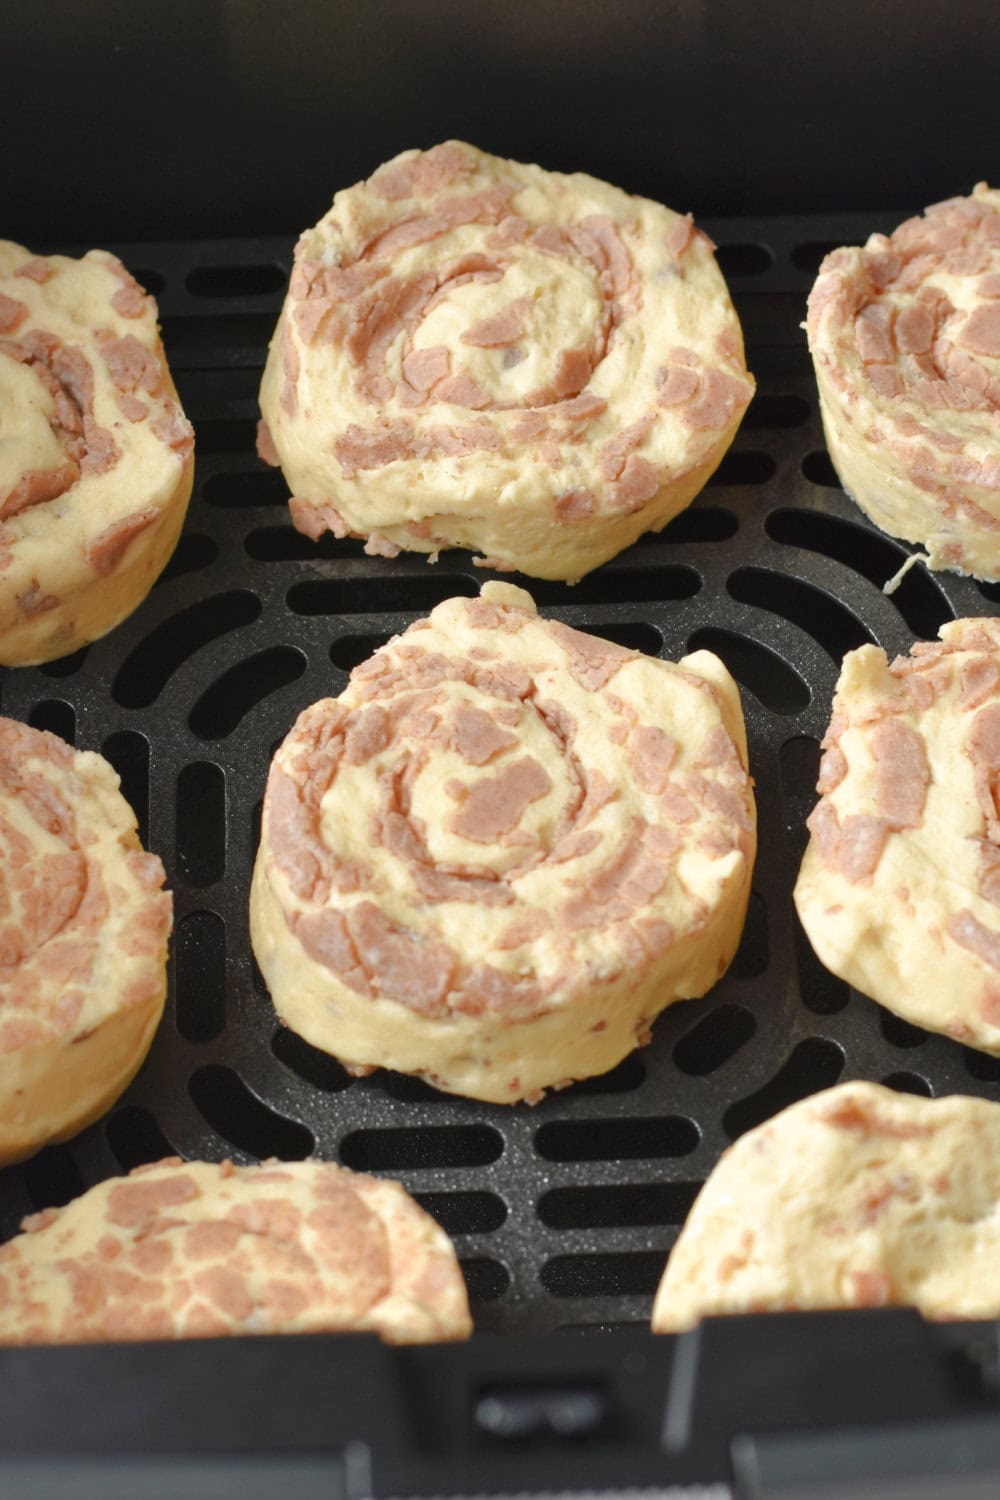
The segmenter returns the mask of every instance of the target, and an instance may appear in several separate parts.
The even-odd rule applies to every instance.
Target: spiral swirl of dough
[[[887,533],[924,545],[931,568],[961,570],[983,579],[1000,579],[1000,193],[980,183],[969,198],[948,200],[903,223],[890,236],[872,235],[863,248],[841,248],[826,256],[810,297],[807,324],[829,453],[847,493]]]
[[[99,754],[74,751],[58,737],[0,718],[0,1165],[19,1160],[49,1142],[68,1138],[102,1113],[122,1092],[145,1057],[163,1009],[166,992],[166,948],[172,920],[172,897],[161,890],[165,874],[158,858],[141,850],[133,813],[118,790],[118,776]]]
[[[708,241],[689,219],[582,174],[565,176],[486,155],[463,143],[449,142],[425,152],[405,152],[362,183],[338,194],[324,220],[303,235],[262,385],[261,456],[281,464],[292,493],[292,520],[308,536],[361,534],[375,553],[471,546],[492,566],[555,579],[575,579],[626,547],[644,530],[661,527],[700,491],[728,448],[754,388],[744,366],[741,330]]]
[[[275,756],[268,782],[251,905],[252,943],[278,1012],[293,1029],[354,1068],[388,1067],[422,1073],[446,1090],[501,1102],[537,1097],[547,1087],[605,1071],[648,1036],[649,1023],[672,1000],[702,995],[727,967],[742,931],[755,845],[754,812],[738,693],[720,661],[702,651],[673,666],[538,617],[528,594],[507,584],[487,584],[478,600],[448,600],[357,669],[342,696],[307,708]]]
[[[183,523],[193,481],[193,435],[177,400],[158,334],[156,306],[115,256],[95,249],[76,261],[62,256],[38,257],[14,243],[0,241],[0,415],[4,439],[0,446],[0,665],[25,665],[56,659],[101,636],[138,607],[171,556]]]

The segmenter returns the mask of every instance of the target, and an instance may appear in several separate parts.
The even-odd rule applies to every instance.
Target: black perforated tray
[[[118,769],[147,844],[164,858],[177,905],[167,1013],[145,1068],[108,1117],[78,1137],[0,1175],[0,1237],[13,1233],[22,1214],[64,1201],[103,1177],[171,1152],[214,1159],[321,1156],[401,1179],[454,1237],[468,1280],[478,1329],[514,1332],[644,1322],[664,1261],[697,1189],[729,1140],[796,1098],[846,1077],[869,1078],[921,1093],[971,1092],[1000,1099],[1000,1062],[902,1023],[821,970],[796,924],[790,899],[840,656],[868,640],[900,653],[956,615],[993,613],[999,589],[914,568],[891,599],[880,591],[907,551],[874,531],[839,489],[825,452],[801,318],[822,250],[892,226],[902,214],[881,217],[709,222],[741,316],[759,392],[716,478],[688,512],[573,587],[526,581],[543,609],[568,623],[657,655],[708,647],[723,658],[742,686],[760,818],[760,851],[746,933],[732,970],[705,1000],[675,1006],[657,1022],[652,1043],[611,1072],[528,1107],[500,1108],[441,1095],[418,1081],[387,1073],[358,1081],[278,1025],[249,953],[246,906],[269,754],[305,704],[342,689],[348,669],[443,598],[476,592],[484,577],[466,553],[446,553],[435,567],[420,557],[366,558],[358,541],[308,541],[289,526],[283,480],[255,459],[256,388],[291,260],[289,241],[249,240],[112,246],[159,299],[166,347],[197,436],[197,484],[179,549],[147,602],[111,636],[48,668],[0,671],[0,711],[104,753]]]

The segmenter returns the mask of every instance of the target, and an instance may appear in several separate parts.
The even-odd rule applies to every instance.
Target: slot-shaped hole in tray
[[[177,315],[162,319],[163,342],[171,361],[182,367],[186,356],[209,356],[219,360],[221,366],[231,363],[234,355],[246,355],[246,351],[258,351],[262,365],[270,338],[275,331],[275,312],[235,312],[227,315]],[[198,447],[202,454],[223,450],[213,445],[218,440],[203,441],[203,429],[207,424],[203,422],[198,427]],[[251,435],[239,443],[239,448],[254,451],[256,421],[248,421],[244,425]]]
[[[644,1082],[647,1075],[646,1067],[638,1052],[634,1052],[608,1072],[578,1081],[548,1097],[555,1107],[561,1107],[561,1101],[569,1097],[627,1093],[637,1088]]]
[[[816,450],[807,454],[802,460],[801,469],[804,477],[814,484],[822,487],[840,489],[842,488],[840,479],[826,450]]]
[[[197,448],[200,455],[206,457],[222,454],[253,454],[256,450],[256,420],[251,418],[203,418],[197,425]]]
[[[150,786],[150,743],[144,734],[131,730],[120,730],[107,737],[101,745],[101,752],[119,775],[121,792],[136,815],[138,836],[144,847],[148,845],[149,798]]]
[[[700,1181],[646,1184],[556,1187],[543,1194],[538,1203],[538,1217],[546,1227],[563,1230],[682,1224],[702,1186]]]
[[[351,634],[338,637],[330,646],[329,655],[333,665],[348,673],[366,660],[391,639],[394,632],[367,634]]]
[[[778,430],[796,428],[805,424],[812,415],[812,408],[809,402],[800,396],[788,393],[762,394],[758,392],[750,403],[742,423],[743,430],[761,429]]]
[[[774,263],[774,256],[769,246],[758,242],[738,242],[716,246],[715,257],[718,265],[724,276],[751,276],[765,273]]]
[[[925,1044],[930,1038],[930,1034],[922,1028],[906,1021],[892,1012],[879,1007],[879,1025],[883,1036],[890,1045],[905,1049],[909,1049]]]
[[[301,651],[290,646],[272,645],[233,665],[204,692],[192,708],[188,718],[189,727],[199,738],[208,741],[224,739],[235,731],[246,716],[267,697],[298,680],[306,672],[307,660]]]
[[[904,1070],[891,1073],[881,1079],[882,1084],[897,1091],[924,1097],[933,1097],[933,1090],[928,1080],[924,1077],[911,1071]]]
[[[502,1263],[487,1257],[462,1258],[459,1263],[466,1285],[469,1301],[473,1304],[492,1302],[502,1297],[510,1286],[510,1273]]]
[[[787,1106],[812,1093],[836,1084],[843,1071],[846,1061],[842,1047],[829,1039],[810,1037],[800,1042],[780,1069],[762,1088],[732,1104],[726,1111],[723,1118],[724,1127],[731,1140],[763,1122]]]
[[[727,580],[728,593],[737,601],[777,615],[800,628],[819,643],[838,664],[846,652],[865,644],[875,644],[874,637],[861,620],[830,594],[804,581],[772,569],[751,566],[736,569]]]
[[[794,920],[794,936],[795,953],[801,999],[807,1010],[817,1015],[829,1015],[842,1011],[847,1005],[850,998],[850,989],[846,982],[835,975],[818,959],[800,922],[796,916]]]
[[[735,1003],[727,1003],[718,1006],[697,1023],[673,1048],[673,1060],[684,1073],[696,1076],[706,1076],[725,1064],[750,1041],[757,1029],[756,1021],[752,1013],[743,1006]]]
[[[423,612],[456,595],[471,597],[479,594],[478,582],[465,574],[436,571],[428,567],[426,572],[393,577],[389,572],[365,576],[305,580],[295,584],[287,591],[286,602],[294,613],[309,616],[378,612],[382,610]]]
[[[239,589],[215,595],[197,602],[169,617],[156,627],[133,648],[118,670],[112,685],[112,693],[116,702],[128,709],[147,708],[155,702],[171,677],[193,654],[222,637],[258,619],[262,611],[261,599],[248,590]]]
[[[585,632],[609,641],[630,650],[635,650],[650,656],[658,656],[662,650],[664,642],[662,633],[654,626],[646,622],[637,621],[619,623],[611,622],[585,625],[581,627]]]
[[[214,508],[229,509],[287,506],[289,498],[288,486],[280,469],[263,468],[246,470],[229,470],[211,475],[201,485],[201,499]]]
[[[196,888],[203,888],[218,881],[224,875],[226,852],[226,790],[224,772],[213,762],[189,761],[180,771],[177,782],[175,832],[178,872],[185,883]]]
[[[751,891],[744,928],[739,947],[733,960],[731,972],[740,978],[754,978],[765,972],[770,960],[770,956],[766,905],[758,892]]]
[[[661,532],[646,532],[639,540],[644,544],[666,542],[677,545],[722,542],[732,537],[739,528],[739,520],[733,513],[722,506],[693,506],[681,511]]]
[[[216,912],[201,910],[186,914],[178,924],[174,941],[176,984],[176,1022],[178,1030],[185,1039],[197,1043],[209,1041],[220,1035],[226,1023],[226,928],[222,918]]]
[[[166,287],[166,279],[162,273],[151,268],[129,268],[131,274],[140,285],[144,291],[154,296],[159,296]]]
[[[552,1257],[541,1268],[540,1279],[543,1287],[552,1296],[560,1299],[609,1297],[631,1295],[648,1297],[654,1293],[665,1268],[666,1256],[662,1252],[644,1251],[614,1253],[588,1253]]]
[[[213,298],[267,296],[283,289],[288,276],[283,268],[272,264],[259,263],[254,264],[207,265],[197,267],[189,271],[185,279],[186,288],[192,295]]]
[[[273,1156],[285,1160],[303,1160],[313,1152],[315,1145],[313,1134],[304,1126],[272,1110],[254,1095],[235,1071],[221,1064],[208,1064],[194,1071],[188,1082],[189,1094],[196,1107],[210,1126],[228,1142],[251,1157],[262,1159]]]
[[[431,1215],[449,1235],[492,1233],[501,1227],[507,1218],[507,1206],[496,1193],[481,1191],[455,1191],[415,1194],[416,1201]]]
[[[793,248],[791,254],[791,259],[794,266],[801,270],[812,273],[816,273],[825,256],[840,247],[841,242],[829,240],[807,241],[796,244]]]
[[[504,1141],[501,1132],[487,1125],[460,1125],[456,1126],[421,1126],[356,1130],[344,1137],[339,1150],[343,1165],[362,1171],[395,1171],[453,1167],[488,1166],[503,1155]]]
[[[28,1195],[36,1210],[63,1206],[83,1193],[85,1185],[78,1166],[70,1149],[64,1145],[53,1145],[45,1148],[22,1165],[21,1169]]]
[[[545,1160],[571,1162],[669,1158],[687,1155],[697,1147],[701,1135],[694,1122],[684,1116],[667,1115],[654,1117],[565,1120],[545,1122],[536,1130],[534,1140],[536,1152]]]
[[[250,847],[255,850],[259,849],[260,842],[262,821],[263,799],[256,799],[251,809],[251,824]],[[260,993],[266,993],[262,979],[260,979]],[[277,748],[277,744],[272,748],[270,757],[272,760]],[[255,978],[260,978],[259,973],[254,963]]]
[[[1000,1058],[971,1048],[962,1048],[962,1055],[965,1068],[970,1077],[981,1082],[995,1083],[1000,1082]]]
[[[51,733],[60,738],[70,745],[75,745],[76,723],[76,715],[72,705],[58,699],[48,699],[35,704],[29,713],[27,722],[32,728]]]
[[[587,575],[571,588],[563,583],[534,579],[524,580],[536,603],[547,605],[619,603],[623,600],[640,603],[649,603],[684,600],[694,597],[701,588],[701,578],[696,570],[683,564],[669,563],[653,567],[617,567],[613,561]]]
[[[779,774],[781,791],[785,812],[785,826],[796,848],[804,846],[807,835],[805,823],[817,800],[816,788],[821,754],[819,742],[811,736],[796,736],[782,743],[779,754]]]
[[[756,696],[765,707],[780,715],[795,715],[808,706],[811,699],[809,686],[794,668],[768,647],[750,637],[717,627],[705,627],[695,632],[688,640],[688,651],[708,650],[720,658],[737,681]]]
[[[159,587],[191,573],[199,571],[214,563],[218,555],[218,544],[210,537],[193,533],[188,533],[181,536],[172,556],[154,586]]]
[[[115,1110],[106,1121],[104,1131],[109,1147],[123,1170],[128,1171],[145,1164],[155,1162],[176,1154],[153,1114],[141,1106],[129,1105]]]
[[[454,1101],[454,1096],[434,1087],[425,1080],[416,1076],[403,1074],[381,1069],[376,1075],[374,1082],[388,1097],[408,1104],[439,1104],[447,1106]]]
[[[777,470],[777,464],[770,454],[753,450],[731,450],[726,453],[708,482],[709,485],[748,486],[763,484],[773,478]],[[671,528],[677,523],[672,521]]]
[[[314,540],[287,524],[254,529],[244,537],[244,547],[248,556],[255,561],[272,562],[304,562],[327,561],[355,556],[357,550],[357,540],[348,538],[338,538],[328,530]],[[300,610],[299,613],[324,613],[326,610]]]
[[[805,300],[801,290],[766,289],[754,288],[753,296],[745,298],[740,309],[740,316],[751,370],[756,369],[755,356],[758,343],[770,350],[782,346],[798,346],[802,348],[805,362],[808,366],[808,352],[801,326],[805,310]]]
[[[72,653],[49,662],[41,663],[38,669],[47,676],[57,679],[63,679],[75,676],[85,665],[90,650],[90,646],[85,646]]]
[[[325,1092],[340,1092],[352,1085],[353,1078],[335,1058],[315,1048],[287,1027],[279,1026],[271,1037],[271,1049],[276,1059],[311,1086]],[[266,987],[260,978],[259,992],[266,995]],[[259,978],[259,971],[254,964],[255,973]]]

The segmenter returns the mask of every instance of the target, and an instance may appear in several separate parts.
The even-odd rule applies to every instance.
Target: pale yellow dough
[[[172,555],[183,523],[193,482],[192,433],[178,403],[159,338],[156,306],[110,253],[93,249],[80,260],[35,256],[16,244],[0,241],[0,665],[25,665],[56,659],[105,634],[138,607]]]
[[[327,1161],[271,1162],[245,1167],[170,1158],[95,1186],[61,1210],[48,1210],[25,1221],[25,1232],[0,1249],[0,1344],[61,1344],[296,1332],[375,1332],[388,1342],[409,1343],[465,1338],[471,1331],[465,1284],[449,1238],[397,1183],[356,1174]]]
[[[806,1098],[740,1138],[721,1158],[698,1197],[670,1257],[655,1300],[652,1323],[655,1332],[676,1332],[692,1327],[705,1316],[739,1313],[910,1304],[932,1319],[982,1319],[1000,1316],[1000,1105],[964,1095],[932,1100],[900,1094],[872,1083],[850,1082]]]
[[[883,531],[923,546],[932,569],[955,569],[985,579],[1000,579],[1000,191],[979,183],[970,198],[950,200],[901,225],[891,236],[873,234],[863,248],[840,248],[826,257],[810,297],[807,325],[829,453],[846,492]]]
[[[262,455],[280,463],[291,490],[293,520],[304,532],[364,535],[372,552],[477,548],[490,565],[551,579],[576,579],[677,514],[703,487],[730,445],[754,388],[745,368],[741,330],[708,240],[687,218],[583,174],[564,175],[487,155],[464,143],[448,142],[427,152],[405,151],[365,181],[337,194],[327,215],[303,236],[261,387]]]
[[[161,890],[165,874],[158,858],[141,851],[133,812],[120,793],[117,774],[99,754],[74,751],[55,736],[0,718],[0,1167],[22,1159],[47,1144],[69,1138],[105,1112],[126,1087],[146,1056],[165,1002],[167,943],[172,921],[172,897]]]
[[[918,643],[910,656],[888,663],[882,650],[868,645],[846,655],[835,695],[818,788],[824,795],[808,821],[812,833],[794,891],[795,906],[814,949],[828,969],[907,1020],[987,1051],[1000,1053],[1000,828],[994,796],[1000,769],[1000,621],[986,618],[952,621],[940,629],[941,643]]]
[[[490,1101],[536,1100],[545,1089],[608,1070],[646,1037],[653,1018],[675,999],[701,996],[724,973],[741,935],[755,850],[755,817],[738,690],[717,657],[700,651],[674,666],[540,619],[527,592],[491,582],[478,600],[451,599],[356,670],[342,696],[307,708],[275,756],[268,784],[251,898],[253,948],[280,1017],[307,1040],[361,1071],[377,1066],[423,1074],[442,1089]]]

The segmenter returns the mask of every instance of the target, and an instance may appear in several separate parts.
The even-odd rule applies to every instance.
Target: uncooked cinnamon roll
[[[448,1237],[397,1183],[353,1173],[328,1162],[272,1162],[243,1167],[170,1158],[97,1185],[62,1209],[49,1209],[26,1220],[23,1233],[0,1249],[0,1344],[34,1345],[295,1332],[373,1332],[390,1342],[405,1343],[465,1338],[471,1331],[464,1280]]]
[[[845,490],[876,524],[890,534],[924,546],[931,569],[957,569],[985,579],[1000,579],[1000,192],[980,183],[969,198],[948,200],[903,223],[891,236],[872,235],[863,248],[840,248],[826,257],[810,297],[807,325],[828,448]]]
[[[986,1319],[1000,1315],[1000,1279],[995,1272],[1000,1245],[1000,1105],[975,1097],[918,1098],[865,1082],[848,1082],[797,1102],[743,1137],[725,1152],[706,1182],[672,1251],[655,1300],[652,1323],[655,1332],[678,1332],[706,1316],[769,1311],[909,1305],[933,1319]]]
[[[1000,643],[1000,619],[972,618],[944,624],[940,642],[917,642],[909,655],[889,663],[880,648],[866,645],[844,657],[817,783],[821,798],[807,821],[811,835],[793,895],[800,917],[816,953],[829,970],[908,1020],[989,1052],[1000,1053]]]
[[[55,736],[0,717],[0,1166],[19,1160],[51,1142],[66,1139],[102,1114],[124,1090],[146,1055],[162,1013],[166,992],[166,950],[172,919],[172,898],[162,890],[164,871],[160,860],[140,848],[134,814],[120,793],[117,774],[99,754],[75,751]]]
[[[185,516],[193,481],[193,433],[179,406],[158,335],[156,306],[113,254],[93,249],[79,261],[60,256],[38,257],[14,243],[0,241],[0,421],[5,439],[0,445],[0,665],[41,663],[68,653],[106,633],[140,605],[174,550]]]
[[[731,442],[754,388],[744,366],[742,333],[708,240],[687,217],[582,174],[562,175],[503,160],[453,140],[426,152],[405,151],[364,182],[338,194],[328,214],[299,240],[290,288],[271,347],[261,391],[260,455],[285,471],[295,526],[313,538],[325,531],[368,537],[367,550],[382,554],[457,546],[479,549],[486,564],[551,579],[576,579],[677,514],[702,489]]]
[[[341,698],[324,700],[305,710],[273,759],[250,903],[253,948],[280,1017],[309,1041],[363,1072],[380,1066],[423,1075],[444,1090],[499,1102],[538,1099],[544,1089],[608,1070],[648,1035],[653,1018],[675,999],[701,996],[724,972],[741,936],[755,847],[754,809],[738,690],[718,658],[700,651],[674,666],[540,618],[524,590],[492,582],[477,600],[451,599],[357,668]]]

